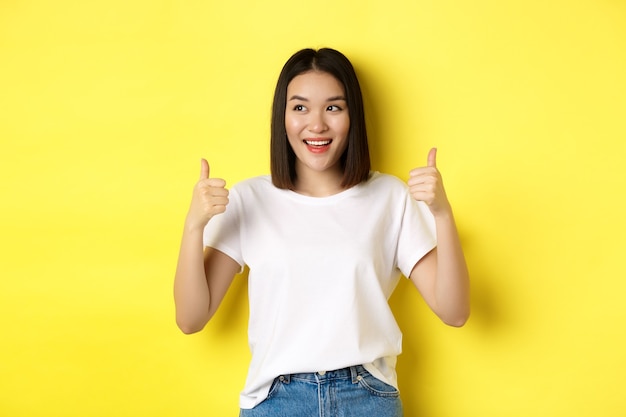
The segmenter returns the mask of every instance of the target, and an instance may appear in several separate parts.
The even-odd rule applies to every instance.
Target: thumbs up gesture
[[[228,190],[225,188],[226,184],[224,180],[219,178],[210,178],[210,168],[208,163],[205,159],[201,159],[201,171],[200,178],[194,189],[192,200],[186,220],[187,227],[194,228],[203,229],[211,218],[216,215],[224,212],[228,203]]]
[[[412,196],[415,200],[425,202],[434,216],[443,215],[448,214],[451,210],[443,185],[443,182],[440,174],[436,166],[436,158],[437,148],[432,148],[429,152],[427,159],[427,166],[414,169],[410,171],[410,176],[408,182],[409,190]]]

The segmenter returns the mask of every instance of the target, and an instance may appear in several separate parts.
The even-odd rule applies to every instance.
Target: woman
[[[454,219],[436,165],[436,149],[429,151],[427,166],[412,170],[407,185],[392,176],[371,171],[361,92],[354,69],[346,57],[334,49],[300,50],[287,61],[278,79],[273,105],[271,137],[271,175],[245,180],[227,191],[224,180],[210,177],[208,162],[201,160],[201,177],[195,188],[185,225],[174,285],[177,323],[185,334],[200,331],[214,314],[236,274],[249,265],[249,336],[252,358],[245,386],[240,398],[241,416],[402,416],[402,407],[398,393],[395,367],[397,355],[401,353],[401,334],[387,302],[402,274],[410,278],[432,310],[447,324],[461,327],[469,316],[469,283],[468,274]]]

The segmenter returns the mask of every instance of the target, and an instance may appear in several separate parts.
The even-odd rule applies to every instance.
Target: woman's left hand
[[[427,166],[414,169],[410,171],[410,177],[408,181],[409,190],[412,196],[415,200],[425,202],[434,216],[447,215],[452,211],[446,195],[440,173],[436,166],[436,158],[437,148],[432,148],[429,152],[427,160]]]

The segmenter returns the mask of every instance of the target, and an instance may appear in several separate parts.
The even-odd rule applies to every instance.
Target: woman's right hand
[[[206,159],[201,159],[201,173],[200,178],[195,187],[191,203],[186,220],[186,227],[189,229],[196,229],[203,230],[206,225],[211,218],[216,215],[224,212],[229,201],[228,197],[229,191],[225,188],[226,183],[222,178],[209,178],[210,170],[209,165]]]

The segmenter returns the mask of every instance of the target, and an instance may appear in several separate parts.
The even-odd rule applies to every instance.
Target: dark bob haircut
[[[295,188],[296,172],[296,156],[288,141],[285,125],[285,113],[287,97],[287,88],[292,79],[301,74],[312,71],[318,71],[328,73],[334,77],[344,86],[350,122],[350,126],[347,139],[347,147],[340,159],[340,163],[343,170],[342,186],[348,188],[358,184],[368,179],[371,166],[366,129],[362,95],[359,83],[352,64],[342,53],[330,48],[323,48],[318,50],[310,49],[304,49],[297,52],[286,62],[280,74],[275,91],[272,110],[271,129],[271,153],[270,157],[272,182],[277,187],[283,189],[291,189]]]

